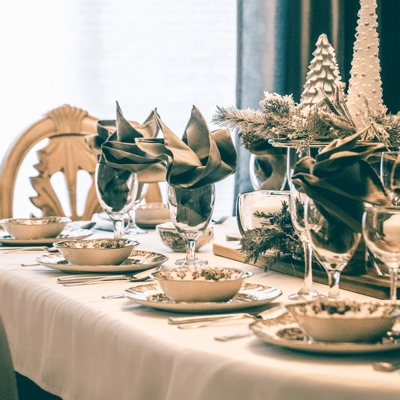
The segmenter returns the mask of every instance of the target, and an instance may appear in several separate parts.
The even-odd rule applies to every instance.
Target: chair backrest
[[[14,140],[4,158],[0,167],[0,218],[8,218],[13,217],[13,203],[14,191],[17,175],[23,160],[31,149],[42,140],[48,138],[49,142],[46,146],[37,152],[39,162],[34,166],[39,174],[29,179],[38,195],[30,198],[31,202],[42,211],[43,216],[64,216],[65,212],[49,179],[56,173],[60,172],[64,173],[69,200],[71,215],[67,215],[73,220],[90,219],[94,213],[102,211],[96,195],[94,180],[97,159],[84,140],[84,136],[95,133],[97,129],[97,119],[89,115],[86,111],[68,105],[64,105],[49,112],[40,120],[31,126]],[[77,215],[77,174],[79,170],[87,171],[93,180],[88,192],[83,214]]]

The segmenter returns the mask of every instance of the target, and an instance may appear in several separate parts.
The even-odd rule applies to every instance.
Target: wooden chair
[[[43,216],[65,216],[64,210],[52,186],[50,179],[55,173],[60,172],[64,173],[69,200],[71,215],[67,215],[73,220],[90,219],[94,213],[102,211],[97,198],[94,182],[94,177],[97,159],[84,140],[85,135],[96,133],[97,119],[89,115],[86,111],[68,105],[64,105],[49,112],[40,120],[31,126],[15,139],[4,158],[0,168],[0,218],[8,218],[13,217],[13,203],[14,191],[17,175],[23,160],[30,150],[38,143],[47,137],[49,141],[46,146],[37,152],[39,162],[34,166],[39,173],[37,176],[30,178],[33,187],[38,195],[30,198],[31,202],[42,211]],[[87,171],[92,178],[92,184],[88,192],[83,214],[77,215],[77,174],[79,170]]]
[[[42,140],[48,138],[49,142],[46,146],[37,152],[39,162],[34,166],[39,173],[37,176],[29,178],[37,194],[35,197],[30,197],[31,202],[42,211],[42,216],[65,216],[65,213],[50,180],[55,173],[62,172],[65,176],[71,214],[69,217],[73,220],[90,220],[93,214],[103,211],[97,199],[94,180],[97,159],[85,141],[84,136],[97,132],[97,119],[89,115],[86,111],[68,105],[64,105],[49,112],[41,119],[16,138],[6,154],[0,167],[0,218],[13,218],[13,202],[14,192],[17,175],[23,160],[31,149]],[[77,215],[77,174],[79,170],[87,171],[93,180],[88,192],[83,214]],[[151,184],[146,198],[146,202],[162,201],[159,184]]]

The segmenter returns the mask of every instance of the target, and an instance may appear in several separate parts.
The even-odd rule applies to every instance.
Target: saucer
[[[15,239],[10,236],[7,232],[0,232],[0,243],[12,246],[13,245],[19,246],[20,245],[47,245],[59,241],[66,239],[83,239],[93,234],[93,230],[89,229],[79,229],[81,228],[74,229],[68,228],[63,231],[57,236],[52,238],[30,239]]]
[[[359,343],[339,342],[319,342],[308,339],[295,321],[294,317],[290,313],[286,312],[275,318],[257,321],[251,324],[250,327],[254,334],[261,340],[266,343],[298,351],[314,353],[343,354],[351,354],[374,353],[388,351],[392,351],[400,348],[400,341],[396,342],[389,338],[383,337],[380,342],[367,343],[357,342]]]
[[[98,273],[115,272],[126,272],[143,270],[152,268],[160,265],[168,260],[168,257],[158,253],[137,250],[133,250],[127,260],[120,265],[71,265],[61,254],[46,254],[36,258],[36,262],[44,266],[55,269],[67,272],[94,272]]]
[[[188,312],[203,313],[219,311],[220,312],[247,309],[266,304],[277,298],[282,294],[281,290],[276,288],[257,284],[245,283],[237,295],[231,300],[224,302],[175,302],[164,294],[157,284],[149,284],[132,287],[124,291],[124,295],[139,304],[157,309],[178,312]]]

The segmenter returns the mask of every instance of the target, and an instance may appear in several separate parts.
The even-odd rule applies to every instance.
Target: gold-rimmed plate
[[[83,239],[88,237],[93,234],[93,229],[74,229],[68,228],[63,231],[56,237],[51,238],[29,239],[17,239],[13,238],[6,232],[0,230],[0,243],[5,245],[12,246],[16,246],[27,245],[32,246],[37,245],[39,246],[52,244],[58,241],[69,239]]]
[[[379,342],[370,343],[356,342],[358,343],[335,342],[319,342],[311,340],[305,335],[290,313],[286,312],[275,318],[256,321],[250,325],[250,328],[259,339],[266,343],[281,347],[304,352],[335,354],[352,354],[375,353],[400,349],[400,342],[384,336]],[[393,330],[397,330],[395,325]]]
[[[282,294],[281,290],[276,288],[257,284],[245,283],[237,295],[231,300],[224,302],[176,302],[166,296],[157,284],[150,284],[142,285],[130,288],[124,291],[124,295],[135,302],[142,305],[157,309],[176,312],[195,313],[221,312],[248,309],[266,304],[274,300]]]
[[[128,272],[149,269],[161,265],[169,259],[162,254],[139,250],[133,250],[127,260],[123,263],[119,265],[71,265],[61,254],[46,254],[36,258],[36,262],[44,266],[66,272],[83,272],[104,273],[113,272],[111,273]]]

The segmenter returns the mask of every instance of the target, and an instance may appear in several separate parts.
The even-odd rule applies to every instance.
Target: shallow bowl
[[[153,228],[157,225],[167,222],[171,220],[168,208],[166,204],[159,202],[151,202],[145,204],[138,207],[136,211],[136,222],[140,227],[147,228]]]
[[[352,299],[319,299],[307,302],[289,304],[285,306],[294,317],[303,331],[317,341],[330,342],[374,342],[379,340],[391,329],[400,313],[400,306],[380,301],[367,301]]]
[[[160,224],[156,226],[156,231],[159,235],[162,241],[168,246],[175,252],[186,252],[186,248],[184,239],[183,239],[175,228],[172,222],[168,223]],[[214,235],[214,230],[212,226],[206,229],[201,236],[197,239],[195,247],[196,251],[209,242],[213,239]]]
[[[54,243],[54,247],[57,248],[68,262],[73,265],[119,265],[126,261],[133,249],[139,244],[137,241],[129,239],[117,239],[99,238],[101,239],[83,240],[72,240],[62,241]]]
[[[156,280],[165,294],[171,298],[176,302],[224,302],[229,300],[235,296],[243,285],[245,279],[253,275],[253,273],[234,268],[206,267],[204,268],[178,268],[158,271],[151,274],[152,278]]]
[[[26,240],[48,238],[53,238],[60,234],[68,222],[71,222],[71,219],[67,217],[44,217],[42,218],[9,218],[0,220],[0,223],[5,230],[15,239],[22,240]]]

